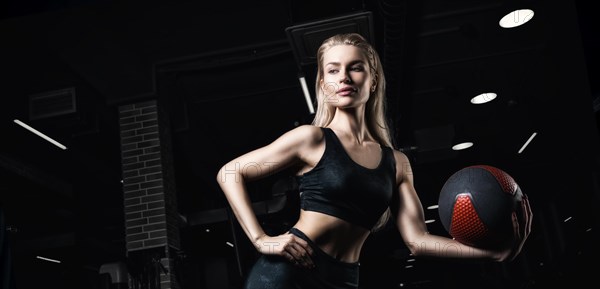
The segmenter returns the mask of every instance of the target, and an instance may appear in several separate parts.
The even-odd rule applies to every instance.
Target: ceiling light
[[[534,132],[529,138],[526,142],[520,149],[518,152],[518,154],[522,153],[524,150],[532,140],[537,134],[537,132]]]
[[[432,206],[428,206],[427,209],[431,210],[436,209],[440,206],[436,205],[430,205]]]
[[[453,146],[452,145],[452,150],[458,151],[459,150],[463,150],[469,148],[473,146],[473,142],[464,142],[457,144]]]
[[[471,99],[470,102],[473,104],[481,104],[489,102],[493,100],[497,97],[497,94],[492,92],[487,92],[489,93],[483,93],[476,96]]]
[[[520,9],[511,12],[506,15],[499,20],[499,25],[503,28],[512,28],[523,25],[533,18],[534,14],[534,11],[529,9]]]
[[[54,263],[61,263],[61,261],[59,260],[52,259],[40,256],[36,256],[36,258],[42,260]]]
[[[464,150],[469,148],[473,146],[474,144],[472,140],[474,133],[472,128],[470,124],[469,124],[464,120],[459,120],[454,126],[454,134],[452,138],[452,144],[451,148],[455,151]]]
[[[314,112],[314,108],[312,102],[312,101],[309,90],[307,85],[306,80],[304,76],[300,76],[299,79],[305,98],[310,114],[313,114]]]
[[[14,122],[19,125],[33,133],[41,137],[51,143],[64,150],[68,149],[67,148],[67,147],[51,138],[42,133],[26,124],[17,119],[14,119]]]

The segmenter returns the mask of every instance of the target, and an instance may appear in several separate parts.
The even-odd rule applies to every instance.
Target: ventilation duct
[[[65,89],[57,90],[31,95],[29,98],[29,120],[38,120],[58,116],[71,114],[77,112],[76,105],[75,91],[74,87]]]

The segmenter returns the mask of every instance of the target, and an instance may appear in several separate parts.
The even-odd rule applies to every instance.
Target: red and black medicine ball
[[[462,169],[454,173],[444,184],[439,195],[438,208],[440,219],[447,232],[456,240],[464,244],[482,248],[497,248],[506,244],[515,238],[512,217],[513,211],[518,213],[523,195],[519,186],[511,176],[501,169],[487,165],[474,165]]]

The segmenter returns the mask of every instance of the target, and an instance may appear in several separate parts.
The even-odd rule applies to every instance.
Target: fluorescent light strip
[[[57,263],[61,263],[61,261],[53,259],[43,257],[39,256],[36,256],[36,258],[41,260]]]
[[[227,245],[231,247],[235,247],[234,246],[231,242],[226,242]]]
[[[427,224],[435,222],[435,219],[428,219],[430,220],[425,220],[426,225]]]
[[[305,98],[307,104],[309,109],[310,114],[314,113],[314,109],[310,95],[306,81],[304,76],[300,77],[299,76],[299,80],[301,84],[301,85]]]
[[[64,150],[68,149],[67,148],[67,147],[49,137],[40,132],[26,124],[17,119],[14,119],[14,122],[19,125],[37,135],[41,137],[51,143]]]
[[[537,134],[537,132],[534,132],[529,138],[526,142],[521,148],[518,152],[519,154],[522,153],[522,152],[532,140]]]
[[[436,209],[438,209],[439,205],[430,205],[432,206],[428,206],[427,209],[431,210]]]

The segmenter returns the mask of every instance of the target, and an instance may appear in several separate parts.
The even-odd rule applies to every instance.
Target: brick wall
[[[157,249],[164,248],[164,253],[159,256],[160,262],[168,272],[160,274],[160,288],[179,288],[172,268],[175,252],[180,249],[180,242],[176,194],[173,167],[170,128],[167,114],[158,106],[155,100],[141,102],[119,106],[119,113],[123,185],[126,243],[128,256],[137,256],[139,262],[148,263],[147,258],[140,257],[146,252],[156,254]],[[149,266],[153,268],[156,264],[140,264],[138,266]]]

